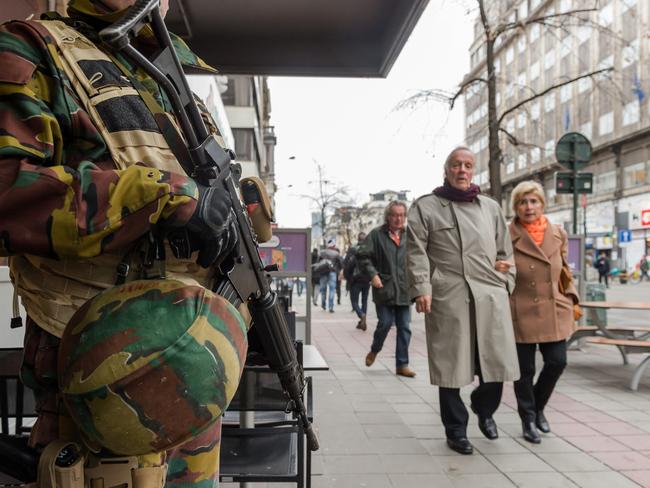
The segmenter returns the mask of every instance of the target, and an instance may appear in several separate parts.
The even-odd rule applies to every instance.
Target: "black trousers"
[[[520,379],[514,382],[514,389],[517,400],[519,415],[523,421],[534,421],[538,411],[543,411],[553,391],[556,384],[567,364],[567,345],[565,340],[554,342],[534,344],[516,343],[520,370]],[[543,358],[543,368],[534,384],[535,368],[535,353],[538,345]]]
[[[466,437],[467,424],[469,419],[469,414],[460,396],[460,388],[453,388],[439,387],[440,412],[447,438],[452,438]],[[479,386],[475,388],[471,394],[471,404],[474,411],[481,417],[491,417],[497,409],[501,400],[503,388],[503,382],[484,382],[480,368],[480,363],[477,356],[475,361],[479,382]],[[476,354],[478,357],[478,348],[475,348]]]

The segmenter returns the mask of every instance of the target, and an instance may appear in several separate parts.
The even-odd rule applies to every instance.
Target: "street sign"
[[[631,242],[632,238],[632,234],[630,230],[629,229],[625,229],[623,230],[619,230],[618,235],[618,240],[619,244],[622,243],[626,243]]]
[[[556,172],[555,175],[556,189],[556,193],[561,194],[571,194],[574,190],[574,172]],[[590,194],[593,192],[593,173],[577,173],[575,177],[577,193]]]
[[[592,153],[592,146],[589,140],[582,134],[575,132],[570,132],[563,135],[556,144],[555,155],[558,162],[568,169],[574,170],[578,170],[585,166],[591,161]]]

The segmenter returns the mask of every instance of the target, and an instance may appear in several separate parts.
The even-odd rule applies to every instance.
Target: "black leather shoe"
[[[550,426],[543,412],[544,411],[538,411],[536,415],[536,419],[535,423],[540,432],[546,433],[550,433],[551,431]]]
[[[466,437],[462,437],[458,438],[447,438],[447,444],[449,448],[459,453],[464,455],[468,455],[473,454],[473,446]]]
[[[525,440],[531,443],[537,444],[541,443],[541,438],[537,429],[534,422],[530,421],[523,421],[522,424],[523,436]]]
[[[480,430],[487,439],[493,440],[498,438],[498,432],[496,423],[492,417],[484,417],[479,414],[478,413],[473,405],[470,406],[472,410],[478,417],[478,425]]]

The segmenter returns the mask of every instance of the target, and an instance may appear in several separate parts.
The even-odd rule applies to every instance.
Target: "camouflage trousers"
[[[34,391],[38,417],[30,435],[30,446],[35,447],[43,447],[53,440],[60,438],[67,439],[77,439],[80,433],[71,431],[72,422],[67,417],[65,408],[58,398],[57,358],[60,339],[42,329],[29,318],[27,318],[23,362],[21,370],[21,378],[24,384]],[[169,451],[139,457],[139,463],[141,467],[160,465],[167,461],[168,467],[167,477],[165,486],[169,488],[209,488],[218,486],[221,427],[221,421],[218,421],[200,435]]]

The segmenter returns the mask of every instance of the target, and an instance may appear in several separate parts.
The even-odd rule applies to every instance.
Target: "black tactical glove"
[[[237,243],[237,228],[235,224],[235,216],[232,210],[232,201],[229,194],[224,188],[207,187],[197,183],[199,191],[199,199],[194,213],[187,224],[187,228],[190,232],[194,250],[199,249],[197,263],[202,267],[206,268],[216,263],[228,255],[235,247]]]

